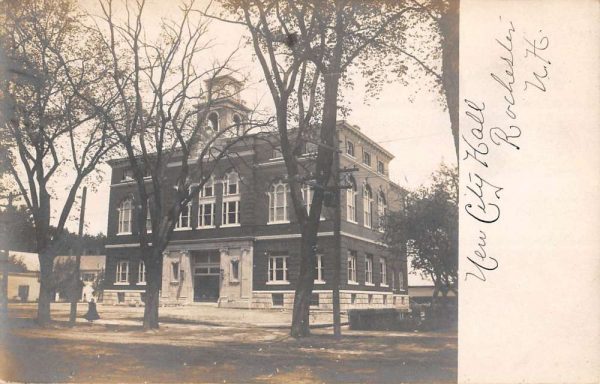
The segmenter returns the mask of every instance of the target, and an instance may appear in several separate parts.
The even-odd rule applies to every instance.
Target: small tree
[[[20,206],[16,207],[10,204],[6,208],[0,211],[0,237],[1,249],[25,252],[35,252],[35,243],[31,240],[35,238],[35,230],[31,215],[26,207]]]
[[[28,270],[27,266],[25,263],[19,256],[15,255],[9,255],[8,258],[8,272],[27,272]]]
[[[52,275],[52,286],[54,293],[59,293],[60,297],[71,299],[71,295],[76,295],[76,297],[80,297],[82,285],[82,282],[76,274],[75,260],[72,258],[68,258],[64,260],[57,260],[55,263]],[[77,286],[72,286],[77,283]]]
[[[96,296],[97,301],[101,302],[103,299],[103,295],[105,287],[105,271],[103,268],[96,276],[96,277],[92,284],[93,291],[93,295]]]
[[[412,268],[433,281],[434,285],[433,297],[435,302],[440,292],[445,298],[450,290],[457,295],[458,267],[458,171],[456,167],[449,167],[442,164],[439,170],[433,173],[431,185],[422,187],[407,196],[404,210],[390,214],[385,234],[386,242],[395,249],[406,249],[411,261]]]

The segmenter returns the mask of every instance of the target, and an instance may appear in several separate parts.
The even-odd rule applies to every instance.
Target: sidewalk
[[[286,328],[290,326],[293,312],[285,310],[242,309],[219,308],[214,305],[195,304],[186,306],[172,307],[159,307],[160,322],[165,323],[195,324],[209,326],[232,327]],[[144,308],[112,305],[104,305],[98,302],[97,309],[101,319],[94,321],[95,324],[116,325],[139,325],[142,320]],[[311,328],[332,327],[332,312],[312,311],[310,317]],[[65,320],[69,318],[70,303],[52,303],[51,307],[52,315],[55,320]],[[37,306],[33,303],[25,304],[11,304],[11,308],[19,308],[19,312],[35,312]],[[78,322],[86,322],[83,316],[87,311],[87,303],[78,303]],[[343,325],[347,323],[347,316],[343,313],[341,319]]]

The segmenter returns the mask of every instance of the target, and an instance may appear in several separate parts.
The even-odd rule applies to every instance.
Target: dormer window
[[[207,120],[208,126],[211,130],[215,131],[215,132],[219,130],[219,116],[217,112],[211,112],[208,116]]]

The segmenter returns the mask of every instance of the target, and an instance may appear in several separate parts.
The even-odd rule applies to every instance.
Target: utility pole
[[[74,326],[76,322],[77,307],[77,303],[79,299],[80,275],[81,251],[79,249],[76,256],[76,260],[74,276],[72,287],[70,312],[69,323],[70,326]],[[79,222],[79,229],[78,234],[80,239],[82,238],[84,226],[85,208],[86,201],[87,187],[84,185],[82,193],[81,208]]]
[[[334,152],[334,164],[333,193],[335,194],[334,205],[334,233],[333,237],[334,241],[334,260],[332,297],[333,305],[333,323],[334,337],[338,338],[341,337],[341,332],[340,295],[339,290],[341,279],[342,258],[341,253],[341,190],[351,188],[351,185],[340,185],[340,179],[342,174],[346,174],[359,171],[357,167],[349,168],[345,167],[341,170],[340,159],[340,142],[339,137],[336,132],[336,149]]]
[[[1,249],[0,252],[0,264],[2,268],[1,296],[0,297],[1,302],[0,305],[0,320],[2,324],[7,324],[8,316],[8,278],[9,258],[9,254],[8,250]]]
[[[336,149],[334,152],[334,176],[333,180],[334,184],[334,188],[333,193],[335,194],[334,203],[334,234],[333,238],[334,244],[334,261],[332,294],[333,314],[333,329],[335,338],[341,338],[340,294],[339,289],[340,285],[341,263],[341,197],[339,181],[340,177],[340,165],[339,142],[339,136],[337,130],[336,131],[335,143]]]
[[[340,185],[340,175],[358,171],[357,167],[340,169],[340,142],[338,133],[336,130],[335,142],[333,147],[320,143],[313,143],[319,146],[333,151],[334,160],[333,165],[333,186],[329,187],[320,186],[316,184],[306,183],[319,188],[324,188],[328,193],[332,193],[334,197],[333,200],[334,214],[333,223],[334,227],[333,236],[334,248],[333,255],[333,270],[332,291],[333,325],[334,337],[338,338],[341,337],[340,291],[339,290],[341,278],[341,262],[342,264],[341,252],[341,190],[351,188],[349,185]]]

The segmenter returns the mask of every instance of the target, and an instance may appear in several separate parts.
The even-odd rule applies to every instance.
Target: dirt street
[[[333,339],[329,328],[315,329],[313,337],[297,340],[289,337],[285,328],[244,324],[228,325],[224,318],[223,324],[195,322],[164,322],[158,331],[143,331],[137,322],[124,320],[118,307],[103,309],[104,318],[116,318],[103,324],[78,323],[75,328],[68,328],[60,308],[54,317],[58,319],[52,327],[41,329],[31,320],[32,308],[25,306],[11,306],[9,323],[2,326],[3,336],[0,342],[0,379],[19,382],[189,382],[216,383],[349,383],[456,382],[457,339],[455,334],[445,333],[367,332],[345,330],[342,340]]]

